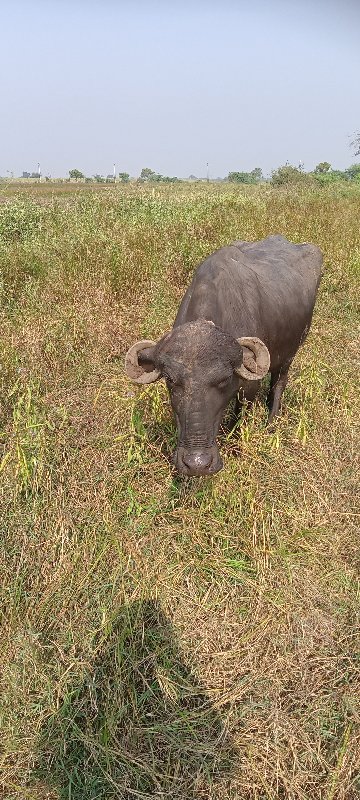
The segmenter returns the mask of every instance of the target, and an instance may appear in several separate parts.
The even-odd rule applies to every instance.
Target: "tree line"
[[[305,172],[302,166],[297,167],[287,163],[272,171],[270,178],[265,179],[261,167],[255,167],[251,172],[237,171],[232,171],[224,178],[218,178],[215,180],[239,184],[257,184],[265,181],[277,186],[286,184],[303,183],[315,180],[319,183],[324,184],[338,180],[353,181],[360,181],[360,164],[353,164],[344,170],[333,169],[329,162],[323,161],[318,164],[313,171]],[[135,179],[137,183],[175,183],[181,180],[176,177],[165,176],[149,168],[142,168],[139,178]],[[114,183],[114,175],[103,176],[96,174],[90,178],[85,176],[79,169],[71,169],[69,173],[69,180],[102,183]],[[126,172],[120,172],[115,179],[123,183],[130,183],[130,174]],[[194,175],[190,175],[189,180],[195,181],[204,179],[199,179]]]
[[[353,164],[343,171],[332,168],[329,162],[324,161],[319,163],[312,172],[306,172],[302,169],[286,164],[273,171],[270,180],[271,184],[277,186],[300,183],[307,183],[316,182],[324,185],[336,181],[360,181],[360,164]]]
[[[313,171],[305,172],[302,164],[297,167],[287,162],[283,165],[272,171],[270,178],[264,178],[261,167],[256,167],[249,172],[241,171],[230,171],[225,178],[217,178],[214,180],[240,184],[256,184],[266,181],[275,186],[316,181],[321,184],[326,184],[337,180],[354,181],[360,181],[360,164],[353,164],[343,171],[334,169],[330,163],[322,160]],[[80,170],[76,168],[69,170],[69,180],[102,183],[113,183],[117,180],[125,184],[131,180],[129,172],[119,172],[117,176],[109,174],[105,176],[98,174],[88,177]],[[175,183],[181,180],[175,176],[165,176],[145,166],[136,180],[139,183]],[[356,133],[350,145],[354,150],[355,156],[360,155],[360,133]],[[39,173],[24,173],[22,177],[31,178],[40,178]],[[195,181],[200,180],[204,182],[204,178],[198,178],[194,175],[190,175],[188,180]],[[50,176],[45,176],[45,180],[50,180]]]
[[[130,174],[126,172],[119,172],[117,177],[109,174],[106,177],[99,174],[96,174],[91,177],[86,177],[79,169],[71,169],[69,172],[69,179],[77,181],[84,180],[87,182],[93,181],[99,183],[112,183],[117,179],[123,183],[128,183],[130,180]],[[140,175],[137,179],[137,182],[158,182],[173,183],[181,180],[176,177],[164,176],[147,167],[142,169]]]

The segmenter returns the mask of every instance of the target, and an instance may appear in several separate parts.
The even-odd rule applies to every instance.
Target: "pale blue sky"
[[[334,167],[343,168],[356,161],[349,147],[352,132],[360,130],[360,0],[245,0],[139,1],[103,0],[0,0],[0,174],[35,170],[40,160],[42,173],[59,177],[75,166],[88,174],[111,172],[114,161],[117,169],[137,176],[144,165],[162,173],[181,177],[205,175],[207,160],[211,177],[224,176],[231,170],[249,170],[260,165],[266,174],[287,160],[297,165],[301,158],[307,171],[321,160],[329,160]]]

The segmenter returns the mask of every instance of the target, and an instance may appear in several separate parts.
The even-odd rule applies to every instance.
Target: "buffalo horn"
[[[134,383],[141,384],[149,384],[157,380],[161,374],[158,370],[154,370],[148,373],[138,362],[138,356],[141,351],[147,348],[155,347],[156,342],[149,340],[140,340],[131,346],[127,352],[125,358],[125,370],[127,375]]]
[[[235,370],[237,374],[246,380],[260,380],[268,373],[270,366],[270,355],[267,347],[258,337],[242,337],[237,340],[243,350],[243,362],[240,367]]]

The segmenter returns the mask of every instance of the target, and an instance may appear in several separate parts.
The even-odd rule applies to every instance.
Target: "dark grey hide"
[[[136,383],[148,383],[161,377],[166,380],[178,430],[178,446],[173,459],[178,471],[185,475],[209,475],[221,469],[222,463],[216,442],[219,427],[229,401],[238,395],[252,401],[259,390],[261,378],[270,368],[271,380],[267,401],[270,423],[278,413],[291,362],[309,330],[321,275],[322,253],[316,246],[308,244],[293,244],[278,234],[258,242],[236,242],[210,255],[197,269],[181,304],[172,330],[156,343],[147,341],[137,343],[127,352],[126,372]],[[252,340],[260,342],[254,350]]]

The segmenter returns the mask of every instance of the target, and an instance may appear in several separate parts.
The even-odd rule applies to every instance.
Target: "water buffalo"
[[[321,274],[322,254],[318,247],[310,244],[294,244],[278,234],[257,242],[237,241],[218,250],[199,265],[181,303],[172,329],[156,342],[143,340],[133,345],[126,355],[125,368],[129,378],[137,384],[147,384],[163,377],[167,384],[178,430],[178,445],[173,460],[180,474],[191,476],[210,475],[221,469],[222,464],[216,441],[220,424],[229,401],[236,396],[252,401],[259,389],[261,380],[270,370],[271,380],[267,399],[270,423],[279,412],[281,399],[287,380],[289,367],[310,326]]]

